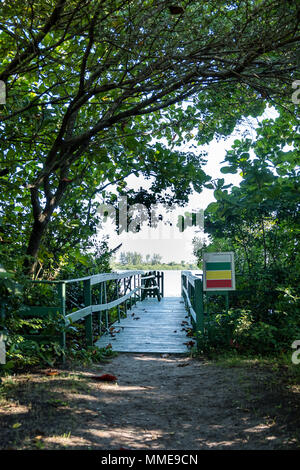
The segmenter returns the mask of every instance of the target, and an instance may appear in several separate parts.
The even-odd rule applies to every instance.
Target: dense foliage
[[[299,15],[299,2],[265,1],[186,1],[174,12],[167,0],[153,1],[35,0],[25,4],[20,0],[6,0],[1,3],[0,53],[1,57],[0,78],[6,85],[7,99],[1,110],[1,193],[4,203],[1,209],[2,223],[6,228],[5,239],[20,256],[29,255],[25,267],[34,275],[39,269],[39,256],[48,244],[46,234],[48,227],[59,241],[71,237],[71,244],[76,243],[75,230],[81,240],[93,233],[95,209],[88,202],[114,183],[123,191],[128,174],[140,174],[153,179],[152,194],[170,192],[178,200],[185,201],[192,190],[199,191],[208,179],[203,170],[203,155],[199,151],[184,153],[176,150],[176,146],[194,137],[200,145],[211,141],[214,136],[229,135],[243,116],[258,115],[263,111],[266,98],[290,102],[291,83],[296,76],[297,34]],[[153,139],[164,139],[168,145],[153,143]]]
[[[207,321],[207,331],[206,346],[217,344],[227,347],[235,347],[243,351],[276,352],[289,349],[293,341],[300,338],[300,259],[299,238],[300,232],[299,149],[299,124],[287,110],[281,110],[277,118],[263,120],[257,129],[255,139],[236,140],[231,150],[227,152],[222,173],[239,172],[243,178],[240,187],[224,188],[224,180],[218,182],[220,186],[215,191],[216,202],[210,204],[205,213],[205,230],[209,234],[210,244],[205,249],[212,251],[234,251],[237,275],[237,292],[231,295],[231,310],[229,315],[212,315]],[[201,252],[198,252],[199,259],[201,263]]]
[[[93,237],[99,234],[99,204],[103,201],[116,202],[117,194],[128,195],[130,203],[153,204],[157,202],[185,205],[190,194],[212,184],[204,169],[206,154],[199,146],[230,134],[245,116],[261,116],[268,102],[279,104],[287,109],[291,101],[292,84],[297,78],[297,57],[299,45],[299,5],[298,1],[266,0],[262,1],[242,0],[183,1],[174,7],[168,0],[33,0],[29,2],[18,0],[2,0],[0,8],[0,131],[1,137],[0,160],[0,255],[1,259],[0,298],[6,309],[5,325],[11,336],[22,326],[16,312],[21,306],[44,300],[50,301],[51,293],[46,288],[33,295],[27,279],[62,279],[109,270],[110,250],[104,237],[99,248]],[[274,125],[263,124],[256,145],[246,141],[237,142],[227,159],[231,170],[241,170],[245,176],[245,183],[228,194],[220,182],[215,194],[218,202],[208,209],[208,227],[215,243],[222,238],[241,254],[239,264],[247,287],[246,275],[255,272],[272,279],[284,289],[285,295],[297,297],[296,274],[284,271],[291,261],[299,262],[295,243],[297,199],[295,157],[281,149],[282,141],[289,143]],[[126,178],[130,175],[142,176],[150,181],[150,191],[136,191],[128,186]],[[288,128],[290,140],[292,132],[289,127],[295,109],[290,108],[290,114],[281,114],[280,129]],[[272,164],[279,171],[276,176],[265,153],[272,143]],[[19,354],[17,341],[12,340],[8,354]],[[246,155],[252,145],[258,157],[254,162]],[[181,145],[193,140],[194,146],[183,152]],[[3,103],[3,84],[6,90],[6,99]]]
[[[2,314],[0,318],[0,330],[4,333],[6,340],[6,364],[3,370],[19,369],[28,366],[54,365],[66,356],[74,361],[79,360],[86,362],[103,360],[111,354],[110,350],[103,351],[86,347],[85,335],[83,322],[79,322],[66,326],[62,317],[56,314],[50,315],[44,318],[25,318],[19,313],[29,306],[57,306],[59,302],[59,296],[56,286],[52,284],[34,284],[25,276],[14,270],[0,269],[0,305]],[[63,279],[78,278],[103,272],[110,272],[110,254],[106,242],[99,243],[94,241],[89,245],[90,251],[79,250],[66,253],[60,262],[59,277]],[[79,283],[69,285],[66,306],[68,311],[77,310],[83,306],[83,290]],[[48,279],[56,278],[58,273],[51,269],[51,256],[47,259]],[[67,332],[67,352],[62,346],[60,339],[62,331]],[[100,333],[95,324],[94,331],[95,339]],[[41,334],[45,339],[40,339]],[[108,286],[108,296],[110,291]]]

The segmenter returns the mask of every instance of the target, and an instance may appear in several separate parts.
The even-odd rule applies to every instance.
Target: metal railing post
[[[135,306],[137,302],[137,292],[135,291],[134,293],[134,297],[133,302]],[[136,275],[133,276],[134,282],[134,291],[135,289],[136,290],[137,284],[136,279]]]
[[[127,288],[126,287],[126,278],[124,278],[124,295],[126,295]],[[126,299],[124,303],[125,311],[125,315],[127,318],[127,301]]]
[[[98,314],[98,320],[99,334],[101,335],[102,316],[102,312],[101,310]],[[102,304],[103,302],[103,283],[100,283],[100,287],[99,300],[99,304]]]
[[[58,292],[60,305],[61,313],[63,317],[64,323],[64,328],[66,325],[65,317],[66,311],[66,284],[63,282],[58,284]],[[66,332],[64,329],[61,335],[61,347],[62,347],[64,352],[65,352],[66,346]],[[63,362],[65,362],[65,357],[63,354]]]
[[[104,303],[107,304],[107,282],[105,279],[104,284]],[[106,330],[108,330],[109,326],[108,310],[106,308],[105,313],[105,320]]]
[[[143,288],[142,274],[140,274],[138,278],[139,292],[139,301],[142,301],[143,300],[142,295],[143,297],[143,293],[142,286]]]
[[[92,313],[91,313],[85,317],[85,325],[86,341],[88,346],[92,346],[93,344],[93,339],[92,318]],[[84,281],[84,305],[89,307],[92,303],[91,286],[91,279],[88,279]]]
[[[119,299],[119,284],[117,278],[116,281],[116,298]],[[118,304],[117,308],[118,316],[118,321],[120,324],[120,307]]]
[[[129,289],[131,292],[132,288],[132,276],[130,276],[129,281]],[[130,305],[129,309],[131,310],[132,308],[132,295],[130,295],[129,303]]]

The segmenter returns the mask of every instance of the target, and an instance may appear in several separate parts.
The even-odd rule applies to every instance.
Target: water
[[[181,270],[165,270],[163,271],[164,275],[164,296],[167,297],[180,297],[181,295]],[[202,272],[201,270],[192,270],[190,272],[193,274],[203,273]]]

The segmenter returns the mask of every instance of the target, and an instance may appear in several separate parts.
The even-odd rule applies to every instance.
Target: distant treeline
[[[161,255],[157,254],[151,255],[147,254],[144,259],[141,253],[135,252],[121,252],[119,261],[113,260],[112,263],[112,268],[119,269],[136,269],[163,270],[171,270],[194,269],[198,269],[197,265],[192,263],[187,263],[183,260],[179,263],[174,261],[167,263],[162,263],[162,259]]]

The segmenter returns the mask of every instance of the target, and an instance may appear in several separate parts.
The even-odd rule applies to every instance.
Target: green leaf
[[[220,169],[221,173],[226,174],[230,174],[228,173],[234,174],[238,171],[237,170],[235,167],[223,167]]]
[[[21,427],[22,425],[22,423],[16,422],[18,423],[14,423],[12,426],[13,429],[17,429]]]

